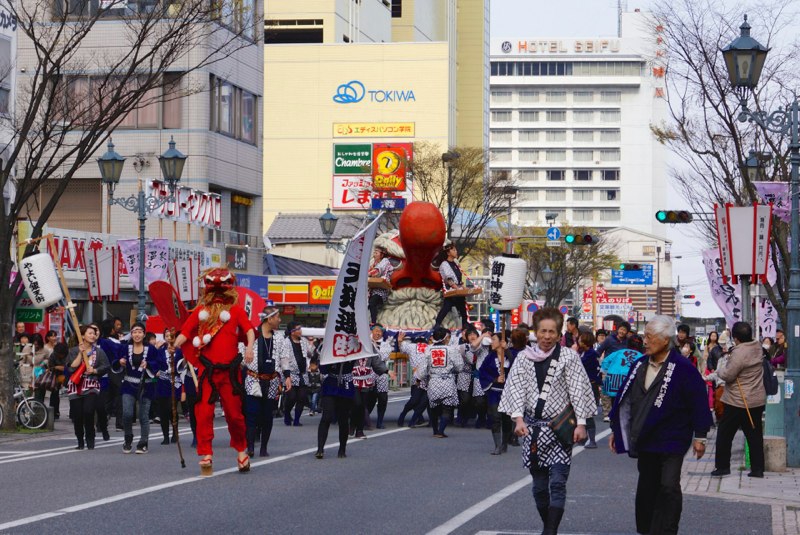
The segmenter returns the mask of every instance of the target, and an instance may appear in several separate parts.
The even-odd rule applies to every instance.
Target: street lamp
[[[342,253],[346,250],[342,244],[332,243],[330,241],[336,227],[339,218],[332,213],[329,206],[328,206],[325,213],[319,217],[319,221],[322,232],[326,240],[326,248],[333,249],[341,253]]]
[[[549,284],[553,279],[554,273],[552,269],[551,269],[549,265],[547,265],[540,273],[542,280],[545,284]]]
[[[145,308],[146,302],[145,273],[145,240],[146,222],[148,215],[167,203],[175,202],[175,190],[183,172],[185,161],[187,157],[175,149],[175,140],[171,138],[168,150],[163,154],[159,158],[163,176],[169,187],[169,197],[146,196],[140,180],[138,187],[138,193],[125,198],[114,198],[114,190],[119,182],[125,158],[115,152],[113,143],[109,140],[107,153],[97,159],[100,170],[102,181],[108,188],[108,202],[109,218],[111,206],[118,205],[128,211],[137,213],[139,224],[139,283],[137,305],[137,320],[142,322],[146,320]]]
[[[747,109],[747,93],[755,89],[769,51],[750,36],[750,28],[746,16],[740,29],[742,34],[722,51],[732,86],[738,91],[742,110],[737,118],[741,122],[752,122],[765,130],[783,136],[790,134],[791,178],[790,182],[791,214],[790,236],[792,244],[797,244],[800,238],[800,203],[798,197],[800,190],[800,139],[797,132],[800,122],[800,104],[795,97],[789,107],[770,112]],[[785,376],[786,384],[800,384],[800,259],[797,245],[790,248],[790,270],[787,308],[787,324],[784,330],[787,336],[788,348],[787,368]],[[794,439],[800,432],[800,423],[797,416],[800,405],[800,397],[796,393],[784,399],[784,427],[787,446],[787,466],[800,466],[800,442]]]
[[[448,172],[447,177],[447,226],[448,234],[447,238],[452,239],[453,214],[452,199],[452,183],[453,163],[461,157],[461,154],[453,150],[449,150],[441,155],[443,167],[447,167]]]

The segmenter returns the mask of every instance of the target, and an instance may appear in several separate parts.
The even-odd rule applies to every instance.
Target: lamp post
[[[451,230],[453,225],[452,191],[453,163],[461,157],[461,154],[453,150],[450,150],[442,154],[442,163],[443,167],[447,167],[447,189],[446,193],[447,197],[447,222],[448,238],[452,240]]]
[[[756,88],[769,49],[763,46],[750,36],[750,26],[745,15],[740,36],[722,50],[731,84],[735,88],[740,99],[741,111],[737,119],[741,122],[751,122],[772,133],[790,136],[790,152],[791,174],[790,182],[791,214],[790,234],[791,238],[789,283],[787,308],[787,324],[784,329],[788,344],[787,370],[785,376],[786,385],[800,385],[800,262],[798,245],[800,238],[800,203],[798,197],[800,190],[800,140],[797,133],[800,122],[800,105],[796,96],[787,108],[780,108],[773,112],[749,110],[746,96]],[[800,466],[800,443],[796,439],[800,433],[800,424],[797,417],[800,401],[798,393],[784,399],[784,427],[787,446],[787,466]]]
[[[103,183],[108,187],[108,211],[115,204],[120,206],[126,210],[137,213],[139,224],[139,283],[137,305],[137,320],[144,322],[146,318],[145,310],[146,300],[145,275],[145,238],[146,222],[148,215],[167,203],[175,201],[175,191],[182,174],[185,163],[187,157],[175,149],[175,141],[171,137],[168,150],[158,157],[163,176],[169,188],[169,197],[146,196],[140,180],[138,187],[138,193],[125,198],[114,198],[114,190],[119,182],[125,158],[115,152],[113,143],[109,140],[107,153],[97,159]]]
[[[326,240],[326,248],[333,249],[340,253],[344,253],[346,249],[344,245],[340,243],[331,243],[331,237],[332,237],[338,221],[338,217],[332,213],[329,206],[328,206],[325,213],[319,217],[319,221],[322,232]]]
[[[508,232],[506,240],[506,253],[513,254],[513,244],[514,240],[511,217],[512,217],[512,203],[516,198],[519,188],[515,186],[505,186],[502,188],[503,194],[506,198],[508,202],[507,211],[507,223]]]

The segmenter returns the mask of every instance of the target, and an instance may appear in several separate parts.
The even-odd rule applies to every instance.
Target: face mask
[[[766,344],[762,344],[762,348],[766,350],[769,350],[771,346],[769,345],[771,344],[764,343]]]

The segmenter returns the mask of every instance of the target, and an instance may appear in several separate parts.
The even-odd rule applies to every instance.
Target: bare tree
[[[512,229],[516,238],[514,252],[527,262],[528,272],[527,285],[530,293],[544,298],[546,306],[559,306],[576,288],[581,282],[595,274],[609,269],[619,260],[614,252],[617,248],[616,241],[601,239],[595,245],[569,245],[565,244],[561,247],[547,247],[545,233],[548,228],[538,227],[518,227]],[[504,233],[493,231],[486,233],[478,242],[473,250],[472,256],[488,264],[490,257],[499,255],[504,249]],[[596,231],[584,228],[559,226],[563,234],[591,234],[599,236]],[[550,270],[552,277],[547,282],[542,275],[546,268]]]
[[[58,0],[0,0],[0,5],[16,19],[20,60],[27,73],[19,78],[11,117],[0,120],[0,127],[11,140],[1,148],[0,187],[4,190],[11,180],[17,192],[9,204],[0,196],[0,280],[13,282],[0,285],[0,402],[5,412],[4,428],[14,428],[12,389],[14,366],[12,328],[21,280],[14,272],[14,260],[10,253],[17,220],[25,216],[26,207],[46,183],[55,185],[52,197],[40,207],[32,237],[37,237],[73,178],[106,141],[111,133],[131,112],[157,101],[176,99],[206,89],[207,84],[191,83],[187,74],[199,71],[261,42],[259,8],[237,6],[231,1],[210,2],[206,0],[142,0],[130,3],[119,0],[82,1]],[[117,20],[113,36],[101,21]],[[31,243],[26,249],[26,255],[35,248]]]
[[[446,165],[452,166],[452,179],[450,183],[450,192],[452,220],[447,220],[448,206],[448,168],[443,164],[441,147],[435,143],[415,143],[415,154],[410,166],[414,178],[415,196],[418,200],[430,202],[438,207],[447,221],[447,235],[452,237],[458,243],[461,256],[467,256],[485,229],[493,225],[497,216],[506,212],[508,201],[504,188],[514,185],[514,178],[504,174],[492,174],[486,177],[487,154],[483,149],[472,147],[457,147],[452,150],[461,155]]]
[[[754,124],[739,121],[740,105],[738,94],[731,85],[720,50],[738,36],[744,13],[742,5],[721,0],[680,0],[658,4],[653,26],[660,31],[654,38],[663,38],[667,64],[667,89],[669,122],[651,126],[659,141],[669,147],[680,160],[680,165],[671,169],[671,175],[683,195],[698,212],[712,212],[714,204],[733,203],[744,207],[757,199],[755,188],[743,169],[750,150],[772,152],[772,158],[766,172],[768,180],[788,182],[790,173],[788,138],[768,132]],[[749,102],[750,109],[774,110],[791,101],[800,58],[795,31],[800,13],[792,0],[771,0],[747,11],[754,28],[752,33],[763,45],[774,47],[764,68],[759,86]],[[778,276],[775,285],[765,284],[766,293],[785,323],[788,293],[789,251],[788,247],[789,225],[774,216],[772,223],[773,233],[771,248]],[[700,231],[710,247],[716,244],[716,230],[712,218],[702,221]]]

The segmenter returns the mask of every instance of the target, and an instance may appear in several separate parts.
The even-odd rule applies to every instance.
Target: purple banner
[[[752,182],[757,192],[757,193],[764,203],[772,203],[773,207],[773,213],[782,220],[786,222],[790,222],[791,210],[791,204],[789,192],[789,184],[785,182]]]
[[[168,280],[169,243],[167,239],[147,239],[145,247],[145,281],[146,285],[159,280]],[[119,248],[128,271],[129,279],[135,289],[139,290],[139,240],[135,239],[117,240]]]

